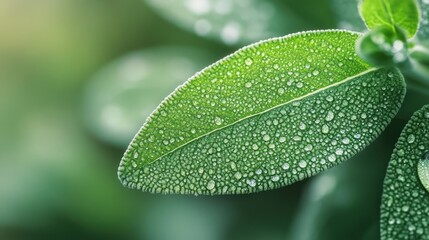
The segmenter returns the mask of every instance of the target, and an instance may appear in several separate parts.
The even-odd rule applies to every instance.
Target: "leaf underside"
[[[344,161],[362,149],[378,136],[398,111],[406,89],[402,76],[396,69],[371,69],[354,54],[354,47],[358,34],[346,31],[326,31],[306,32],[269,40],[244,48],[200,72],[170,95],[149,118],[128,148],[121,162],[118,172],[119,178],[125,186],[151,192],[163,193],[218,194],[250,193],[280,187],[308,177]]]
[[[416,34],[419,22],[419,13],[418,6],[416,0],[362,0],[359,6],[360,13],[366,24],[369,29],[372,29],[380,27],[388,27],[395,31],[395,26],[400,27],[407,32],[408,39],[412,37]]]
[[[419,161],[429,149],[429,105],[427,105],[414,114],[402,132],[395,148],[389,164],[384,182],[381,209],[381,240],[391,239],[400,240],[408,239],[417,240],[424,240],[429,239],[429,194],[420,182],[417,169]]]

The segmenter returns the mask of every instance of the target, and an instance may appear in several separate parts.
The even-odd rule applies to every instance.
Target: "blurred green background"
[[[186,240],[261,239],[265,240],[292,239],[378,239],[378,209],[384,172],[395,139],[404,123],[399,118],[374,145],[348,162],[317,177],[281,189],[249,195],[205,197],[153,195],[130,190],[121,186],[116,175],[117,167],[128,143],[150,113],[163,98],[189,77],[209,64],[245,45],[260,40],[303,30],[337,28],[363,30],[363,25],[357,13],[355,0],[146,0],[0,0],[0,239],[119,239]],[[411,102],[401,116],[405,118],[424,101]]]

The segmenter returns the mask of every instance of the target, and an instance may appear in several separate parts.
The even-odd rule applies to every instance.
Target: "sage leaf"
[[[405,84],[399,71],[395,69],[372,69],[354,53],[354,45],[359,34],[342,30],[305,32],[272,39],[248,46],[221,60],[198,73],[164,100],[147,120],[126,151],[119,167],[118,174],[121,181],[126,186],[152,192],[172,193],[217,194],[247,193],[276,188],[301,180],[340,163],[360,151],[379,135],[397,112],[405,95]]]
[[[384,182],[381,209],[381,240],[391,239],[400,240],[406,239],[421,240],[429,239],[429,193],[424,187],[419,179],[418,168],[419,162],[426,161],[427,153],[429,149],[429,138],[427,137],[429,133],[429,106],[428,104],[414,114],[403,130],[396,145],[388,167]]]
[[[429,48],[429,1],[427,0],[418,0],[421,14],[417,36],[420,42],[421,42],[426,45],[425,46]]]
[[[198,70],[210,63],[211,57],[204,51],[200,49],[181,46],[165,46],[141,50],[132,52],[116,60],[104,67],[92,77],[87,87],[83,98],[85,122],[89,130],[98,138],[110,144],[123,147],[128,145],[130,141],[141,126],[143,119],[147,118],[162,99]],[[166,67],[169,71],[163,71]]]
[[[298,213],[286,239],[313,240],[321,240],[344,239],[351,240],[374,239],[379,239],[379,215],[380,199],[385,170],[390,159],[391,147],[394,143],[396,138],[392,137],[392,131],[394,136],[399,136],[398,128],[400,121],[394,119],[387,129],[373,143],[351,159],[337,167],[328,170],[311,179],[311,181],[301,200]],[[353,216],[353,221],[344,221],[346,216]]]
[[[380,27],[389,27],[393,31],[397,31],[397,27],[399,27],[406,31],[408,39],[412,37],[416,34],[419,22],[419,13],[418,6],[416,0],[363,0],[360,2],[359,9],[360,13],[364,21],[369,29],[374,29]]]
[[[398,30],[397,32],[393,32],[390,28],[384,27],[380,27],[364,34],[357,42],[356,46],[357,46],[356,50],[359,56],[363,58],[367,62],[375,66],[380,67],[401,66],[408,61],[408,57],[407,40],[405,35],[402,30]]]
[[[228,45],[242,45],[268,38],[282,35],[310,28],[304,19],[287,8],[282,7],[282,1],[278,0],[261,1],[257,0],[250,0],[246,1],[238,0],[220,0],[216,1],[208,0],[146,0],[145,2],[150,6],[161,16],[180,27],[199,36],[216,40]]]

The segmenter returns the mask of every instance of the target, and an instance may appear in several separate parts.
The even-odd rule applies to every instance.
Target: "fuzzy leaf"
[[[402,75],[395,69],[372,69],[354,53],[354,45],[359,34],[338,30],[306,32],[268,40],[246,47],[210,66],[196,75],[165,99],[140,130],[125,153],[119,168],[118,175],[124,185],[150,192],[208,194],[250,193],[280,187],[308,177],[344,161],[362,149],[378,136],[397,112],[404,97],[405,87]]]
[[[418,27],[419,21],[419,13],[418,6],[416,0],[362,0],[359,6],[359,10],[362,17],[366,24],[369,29],[374,29],[380,27],[388,27],[392,29],[392,31],[396,31],[396,26],[404,29],[407,33],[408,39],[415,35]]]
[[[427,153],[429,149],[429,105],[427,105],[415,113],[402,132],[400,137],[397,143],[389,164],[384,182],[381,210],[381,240],[391,239],[400,240],[410,239],[417,240],[425,240],[429,239],[429,193],[422,184],[425,179],[419,180],[418,168],[419,162],[426,161]]]
[[[85,121],[89,129],[100,139],[117,146],[124,147],[128,145],[130,141],[141,126],[143,119],[148,117],[154,109],[165,96],[175,89],[177,85],[181,84],[194,73],[211,62],[207,53],[197,48],[193,48],[177,46],[163,46],[165,47],[151,48],[133,52],[122,57],[109,64],[96,74],[88,84],[84,97],[84,113]],[[163,71],[166,67],[170,71]]]
[[[429,46],[429,1],[425,0],[418,0],[420,8],[421,15],[419,24],[419,28],[417,34],[417,36],[420,42],[424,43],[428,48]]]
[[[172,23],[188,31],[207,38],[218,40],[228,45],[242,45],[268,38],[298,31],[305,29],[311,29],[303,17],[297,14],[289,9],[282,6],[282,1],[276,0],[263,1],[255,0],[219,0],[215,1],[201,0],[146,0],[145,2],[150,6],[161,16],[168,20]]]

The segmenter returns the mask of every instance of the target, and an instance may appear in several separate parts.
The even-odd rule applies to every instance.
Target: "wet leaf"
[[[372,69],[353,52],[358,33],[338,30],[299,33],[261,42],[244,48],[203,70],[167,97],[145,123],[128,148],[119,167],[118,176],[125,186],[152,192],[173,193],[218,194],[247,193],[277,188],[308,177],[344,161],[361,150],[377,137],[397,112],[405,94],[405,86],[402,75],[395,69]]]
[[[384,182],[381,209],[381,232],[382,240],[393,239],[397,240],[408,239],[419,240],[429,239],[429,193],[423,186],[427,180],[427,169],[420,167],[427,164],[427,155],[429,148],[429,138],[427,137],[429,133],[429,105],[427,105],[415,113],[405,127],[397,143],[389,164]]]
[[[218,40],[228,45],[243,44],[249,43],[272,37],[279,36],[309,28],[303,19],[293,12],[281,7],[280,1],[274,0],[267,1],[251,0],[219,0],[215,1],[211,0],[145,0],[159,14],[173,23],[184,29],[194,33],[200,36]]]
[[[356,47],[357,54],[366,61],[374,66],[381,67],[400,66],[405,63],[408,59],[408,55],[407,42],[406,37],[403,31],[399,29],[395,32],[389,28],[385,27],[380,27],[365,33],[357,42]]]
[[[428,47],[429,47],[429,1],[427,0],[418,0],[419,3],[421,16],[420,15],[419,28],[417,34],[418,39],[422,42]]]
[[[84,111],[85,121],[89,129],[100,139],[117,146],[127,146],[144,121],[163,98],[198,70],[210,63],[210,58],[206,52],[197,48],[174,46],[164,47],[166,46],[132,52],[107,65],[92,78],[87,87],[84,97]]]
[[[416,33],[419,21],[419,12],[416,0],[362,0],[359,6],[360,13],[366,24],[369,29],[374,29],[380,27],[389,27],[392,31],[396,31],[396,27],[399,27],[405,30],[407,33],[408,38],[413,37]]]
[[[311,179],[311,181],[301,201],[298,213],[286,239],[313,240],[321,240],[344,239],[350,240],[379,239],[379,216],[380,198],[382,191],[382,185],[386,167],[390,158],[391,148],[400,131],[396,126],[403,126],[400,122],[394,120],[378,139],[351,159],[341,165],[326,171]],[[353,221],[344,221],[352,217]]]

